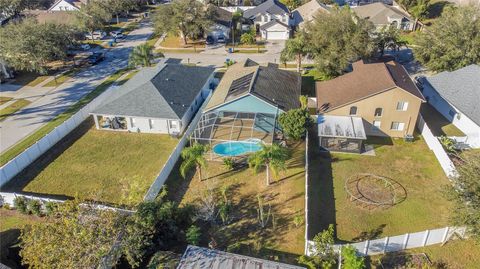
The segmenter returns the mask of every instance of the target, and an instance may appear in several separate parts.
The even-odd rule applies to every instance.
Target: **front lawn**
[[[17,111],[30,104],[31,102],[25,99],[19,99],[4,108],[0,110],[0,122],[4,120],[8,117],[15,113]]]
[[[314,171],[310,174],[312,180],[311,185],[309,208],[312,218],[310,224],[312,228],[310,237],[324,229],[331,223],[336,223],[337,240],[350,242],[396,235],[448,226],[449,213],[451,209],[451,203],[446,200],[442,193],[444,188],[449,182],[435,157],[421,137],[417,137],[414,143],[405,142],[401,139],[375,138],[367,140],[367,144],[374,145],[376,156],[369,156],[339,153],[323,154],[312,152],[311,166]],[[368,173],[392,179],[405,189],[406,199],[399,203],[386,209],[377,208],[370,210],[351,201],[345,189],[345,180],[359,173]],[[312,147],[318,147],[317,139],[313,139]]]
[[[57,196],[61,198],[71,198],[77,196],[82,199],[88,199],[108,203],[133,205],[140,202],[178,142],[179,141],[167,135],[106,131],[96,130],[92,123],[92,118],[84,122],[31,165],[7,184],[6,190]]]
[[[181,37],[172,35],[167,35],[164,39],[160,44],[161,47],[168,48],[178,49],[179,48],[204,48],[206,44],[202,41],[195,41],[187,40],[187,44],[185,46]]]
[[[220,249],[271,259],[275,257],[281,261],[295,263],[295,259],[304,252],[304,208],[305,180],[304,165],[305,143],[297,143],[292,145],[292,157],[288,162],[288,167],[286,171],[280,173],[279,177],[268,187],[265,183],[265,170],[255,175],[247,165],[229,172],[222,162],[208,162],[207,168],[203,170],[205,180],[200,181],[197,176],[192,175],[184,179],[178,174],[178,164],[167,181],[167,190],[172,199],[184,205],[189,204],[200,205],[200,197],[205,196],[205,190],[210,187],[217,193],[221,188],[228,187],[227,197],[231,202],[233,207],[229,216],[231,220],[228,224],[224,225],[219,220],[217,224],[205,227],[207,240],[214,238]],[[260,227],[257,214],[258,204],[258,194],[265,198],[265,205],[270,204],[273,215],[264,229]],[[301,221],[295,225],[294,220],[295,216]],[[271,223],[274,218],[275,225]]]

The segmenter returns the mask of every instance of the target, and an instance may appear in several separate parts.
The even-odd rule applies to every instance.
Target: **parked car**
[[[90,39],[91,41],[91,39],[96,40],[103,39],[106,35],[107,34],[103,31],[101,31],[97,30],[92,33],[86,33],[85,36],[86,39]]]
[[[214,44],[214,38],[211,36],[207,36],[205,43],[206,45],[210,45]]]
[[[122,32],[121,30],[116,30],[111,32],[110,31],[110,35],[115,38],[118,39],[123,39],[125,36]]]
[[[225,43],[226,41],[226,40],[225,36],[221,35],[217,38],[217,42],[220,43]]]
[[[105,56],[106,55],[102,52],[96,52],[87,57],[87,61],[88,63],[93,65],[103,60],[104,60]]]

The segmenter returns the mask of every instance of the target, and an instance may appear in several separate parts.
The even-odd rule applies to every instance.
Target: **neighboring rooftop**
[[[278,105],[279,108],[285,111],[300,107],[299,99],[301,88],[301,77],[297,72],[282,70],[275,66],[271,65],[265,66],[261,66],[257,63],[249,59],[246,60],[235,64],[228,68],[206,107],[206,110],[210,110],[223,104],[250,94],[255,96],[273,105]]]
[[[73,12],[65,11],[58,11],[36,10],[31,10],[24,13],[28,16],[34,17],[37,21],[39,23],[52,23],[65,24],[69,24],[73,25],[75,22],[75,15]]]
[[[363,124],[362,118],[359,117],[345,116],[323,115],[319,115],[317,122],[318,124],[318,136],[327,137],[347,138],[360,139],[366,139],[366,135]]]
[[[446,71],[430,77],[427,77],[426,80],[442,97],[458,109],[469,118],[480,126],[480,65],[473,64],[452,72]]]
[[[208,67],[190,66],[168,63],[164,60],[156,66],[142,69],[111,96],[110,98],[91,113],[94,114],[147,117],[169,119],[181,119],[212,74],[215,69]]]
[[[306,269],[303,267],[296,266],[270,261],[251,257],[205,248],[189,245],[183,255],[177,268],[178,269]]]
[[[251,19],[260,14],[266,13],[274,15],[282,15],[289,12],[288,8],[283,4],[277,0],[267,0],[267,1],[259,5],[254,8],[250,9],[244,11],[243,16],[245,18],[249,18]]]
[[[296,25],[302,24],[313,20],[314,19],[316,14],[320,12],[330,12],[330,8],[324,4],[319,2],[319,0],[311,0],[311,1],[304,4],[293,10],[292,14]]]
[[[318,109],[322,112],[327,112],[331,110],[385,91],[398,87],[423,100],[425,99],[413,82],[404,68],[400,64],[393,61],[385,63],[365,63],[361,60],[352,64],[353,68],[352,72],[343,75],[331,80],[326,81],[316,82],[316,89]]]
[[[211,8],[212,8],[214,13],[213,15],[213,19],[215,23],[217,23],[226,27],[231,27],[232,19],[232,13],[226,10],[212,4],[208,7]]]
[[[89,0],[58,0],[54,2],[50,8],[50,9],[54,7],[60,2],[64,1],[70,4],[79,9],[80,9],[82,4],[87,4]]]
[[[388,25],[392,22],[388,19],[399,19],[406,18],[409,20],[411,20],[410,16],[407,13],[400,9],[392,6],[390,6],[380,2],[376,2],[371,4],[355,7],[351,9],[361,18],[364,18],[369,20],[376,25]]]

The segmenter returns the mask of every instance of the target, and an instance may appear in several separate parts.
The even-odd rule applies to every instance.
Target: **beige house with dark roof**
[[[319,116],[319,136],[323,135],[325,141],[320,142],[324,144],[338,145],[338,138],[348,144],[348,140],[355,140],[355,144],[369,136],[379,136],[404,137],[413,135],[421,104],[425,102],[424,97],[410,78],[404,67],[393,61],[385,63],[366,63],[359,61],[353,64],[353,71],[331,80],[316,83],[317,105]],[[359,118],[363,122],[363,126],[358,124]],[[329,118],[335,116],[336,122]],[[325,127],[322,121],[330,125]],[[343,119],[348,117],[350,120]]]
[[[300,27],[298,28],[303,28],[305,24],[306,23],[311,21],[315,19],[316,15],[321,12],[329,13],[330,12],[330,8],[317,0],[311,0],[292,11],[292,15],[294,23],[294,25]]]
[[[358,17],[362,18],[367,19],[372,22],[377,29],[380,29],[386,26],[393,26],[398,29],[403,30],[413,30],[414,24],[414,19],[406,12],[399,7],[387,5],[380,2],[370,4],[356,7],[352,8],[352,10]]]

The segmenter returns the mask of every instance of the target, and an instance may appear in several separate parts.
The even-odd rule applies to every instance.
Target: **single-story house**
[[[37,21],[39,23],[54,23],[63,24],[74,25],[75,23],[75,15],[73,12],[67,11],[60,11],[38,10],[30,10],[25,12],[25,15],[30,17],[34,17]]]
[[[82,4],[87,4],[88,2],[88,0],[58,0],[47,10],[50,11],[79,11]]]
[[[148,67],[141,70],[112,94],[110,98],[90,113],[94,117],[96,129],[107,130],[124,131],[178,135],[183,132],[213,87],[214,75],[214,69],[209,67],[189,66],[169,63],[165,60],[153,67]]]
[[[306,268],[272,261],[260,259],[242,255],[230,253],[212,249],[189,245],[182,256],[177,269],[188,269],[192,268],[199,269],[252,269],[256,268],[260,269],[304,269]]]
[[[328,13],[330,12],[330,8],[318,0],[312,0],[300,6],[294,10],[293,9],[292,15],[294,23],[294,25],[300,28],[304,27],[305,23],[312,21],[319,12],[324,12]]]
[[[362,18],[367,19],[373,23],[377,30],[379,30],[386,26],[392,26],[398,29],[403,30],[407,30],[411,31],[414,27],[414,20],[407,12],[396,6],[391,6],[380,2],[369,4],[356,7],[353,7],[352,10],[358,17]]]
[[[222,141],[242,141],[252,139],[258,139],[266,143],[271,143],[281,135],[278,124],[278,115],[284,112],[300,107],[301,77],[299,73],[280,69],[274,65],[262,66],[252,60],[248,59],[229,67],[222,78],[208,103],[203,110],[202,117],[192,135],[192,139],[198,142],[204,142],[212,144]]]
[[[473,64],[451,72],[446,71],[424,79],[423,84],[423,93],[428,103],[432,106],[449,121],[459,129],[467,136],[464,142],[473,148],[480,148],[480,65]]]
[[[318,121],[318,127],[321,146],[329,150],[355,152],[362,152],[361,143],[357,140],[365,140],[367,136],[409,137],[413,135],[421,104],[425,102],[423,95],[411,79],[403,66],[395,62],[365,63],[361,60],[353,63],[353,71],[331,80],[316,83],[317,109],[319,114]]]
[[[232,12],[230,12],[226,10],[212,4],[208,6],[210,7],[209,8],[213,9],[214,15],[213,19],[214,23],[210,28],[210,32],[207,34],[217,39],[221,36],[224,36],[226,40],[229,39],[231,30],[232,28]]]
[[[243,14],[243,18],[250,20],[251,24],[255,26],[258,34],[261,34],[262,38],[266,40],[287,40],[290,36],[290,27],[293,23],[288,8],[278,0],[267,0],[267,1],[251,9],[245,10]]]

